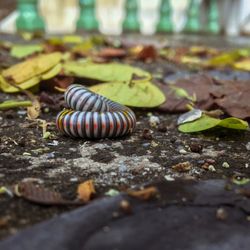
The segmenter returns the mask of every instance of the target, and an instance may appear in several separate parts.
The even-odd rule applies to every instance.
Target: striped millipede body
[[[74,137],[79,137],[92,139],[96,139],[118,137],[129,134],[134,131],[136,124],[136,118],[134,112],[129,108],[112,101],[87,89],[81,85],[73,84],[65,91],[65,99],[66,103],[69,108],[62,111],[57,115],[56,122],[57,128],[64,134]]]

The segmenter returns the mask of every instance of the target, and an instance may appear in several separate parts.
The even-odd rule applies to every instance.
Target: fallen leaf
[[[134,107],[155,107],[161,105],[165,101],[165,97],[161,90],[151,82],[146,82],[136,82],[126,83],[120,82],[106,83],[95,85],[89,88],[92,91],[121,104]]]
[[[61,53],[56,52],[50,54],[42,55],[32,58],[20,63],[13,66],[7,69],[2,71],[2,75],[7,81],[7,79],[11,79],[15,82],[13,83],[19,84],[28,80],[43,73],[44,73],[49,70],[60,62],[62,56]]]
[[[14,190],[16,195],[20,197],[22,197],[27,200],[35,203],[47,205],[56,205],[63,204],[66,202],[65,201],[60,194],[54,191],[52,191],[41,186],[39,186],[31,182],[22,182],[16,185]]]
[[[127,53],[126,54],[126,50],[117,48],[105,48],[98,52],[97,56],[102,57],[108,59],[117,58],[121,58],[125,57]]]
[[[96,193],[94,185],[93,180],[88,180],[80,184],[79,185],[77,189],[78,199],[83,201],[84,202],[89,202],[92,196],[92,195]]]
[[[39,117],[41,111],[41,107],[40,102],[36,99],[35,98],[32,102],[32,106],[28,107],[27,110],[27,115],[30,120],[33,120]]]
[[[127,191],[127,193],[128,195],[141,200],[148,200],[154,197],[158,194],[158,191],[156,187],[150,186],[152,187],[148,187],[142,190],[134,191],[136,190],[131,190]]]
[[[234,117],[230,117],[222,120],[208,116],[204,114],[203,113],[202,117],[191,122],[189,122],[179,125],[178,129],[182,132],[187,133],[199,132],[202,131],[213,128],[217,126],[224,127],[230,129],[245,130],[249,128],[248,124],[247,122],[240,119]]]
[[[138,76],[140,81],[147,81],[151,79],[151,75],[148,72],[132,66],[124,64],[113,63],[103,64],[98,64],[87,62],[83,63],[79,62],[74,62],[65,62],[63,66],[64,71],[65,75],[69,75],[87,78],[97,80],[104,82],[130,82],[133,76],[134,75]]]
[[[31,44],[27,45],[13,45],[10,52],[11,56],[18,58],[23,58],[33,54],[37,52],[41,52],[43,50],[43,46],[39,44]]]

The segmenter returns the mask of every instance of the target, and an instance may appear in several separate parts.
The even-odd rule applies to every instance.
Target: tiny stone
[[[71,179],[70,177],[70,182],[77,182],[78,180],[78,178],[76,177],[72,177]]]
[[[249,141],[246,145],[246,149],[249,150],[250,150],[250,143]]]
[[[247,163],[245,163],[245,168],[248,168],[249,166],[249,164]]]
[[[228,215],[228,214],[224,208],[218,208],[216,212],[216,218],[220,220],[224,220],[227,219]]]
[[[111,229],[107,226],[103,227],[103,229],[104,232],[109,232],[110,230]]]
[[[120,203],[120,207],[123,212],[127,214],[131,214],[132,212],[132,208],[130,203],[128,203],[130,202],[126,200],[122,200]]]
[[[214,164],[215,162],[215,160],[213,159],[206,159],[206,162],[210,164]]]
[[[158,129],[159,132],[163,132],[163,133],[167,132],[167,127],[165,125],[161,124],[159,124]]]
[[[152,116],[154,115],[150,116],[149,121],[149,123],[151,127],[155,127],[160,124],[160,120],[158,116]]]
[[[164,178],[168,181],[174,181],[175,179],[169,175],[165,175]]]
[[[179,152],[181,154],[187,154],[188,152],[184,149],[180,149]]]
[[[191,163],[187,161],[186,162],[182,162],[172,166],[171,168],[176,171],[181,172],[186,172],[190,170],[191,168]]]
[[[227,163],[229,162],[223,162],[222,165],[222,167],[227,168],[229,168],[231,166]]]
[[[200,144],[196,143],[191,143],[189,146],[191,151],[195,153],[201,153],[203,148],[204,147]]]
[[[152,147],[157,147],[159,145],[154,141],[152,141],[151,144]]]
[[[216,172],[216,170],[214,166],[213,165],[209,165],[208,168],[208,170],[212,172]]]
[[[142,138],[148,140],[152,140],[153,139],[152,132],[150,129],[145,128],[142,133]]]

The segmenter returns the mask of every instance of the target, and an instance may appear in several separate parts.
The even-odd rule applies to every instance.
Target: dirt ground
[[[135,133],[124,138],[93,141],[74,139],[60,135],[52,124],[48,129],[53,135],[53,139],[42,139],[42,128],[37,124],[26,120],[26,110],[21,110],[0,111],[0,186],[12,185],[18,182],[31,180],[60,192],[64,197],[73,199],[78,184],[88,179],[94,179],[97,191],[97,197],[102,197],[111,187],[121,191],[129,188],[138,187],[153,182],[174,180],[179,178],[200,180],[250,177],[250,131],[243,132],[233,131],[223,129],[210,131],[205,133],[187,134],[180,133],[177,129],[176,123],[178,115],[165,114],[152,110],[135,110],[137,118],[137,127]],[[14,234],[20,230],[34,224],[56,216],[66,211],[73,210],[75,206],[42,206],[33,204],[16,197],[12,198],[6,195],[0,195],[0,237],[4,238]],[[50,122],[54,123],[57,112],[52,110],[43,112],[40,118]],[[152,115],[157,116],[160,120],[160,124],[155,127],[150,126],[149,120]],[[187,169],[173,169],[174,165],[185,162]],[[12,96],[0,93],[0,101],[10,99]],[[156,68],[165,67],[167,66],[150,64],[151,71]],[[150,137],[145,133],[145,129],[150,129]],[[139,66],[149,69],[148,65],[141,64]]]

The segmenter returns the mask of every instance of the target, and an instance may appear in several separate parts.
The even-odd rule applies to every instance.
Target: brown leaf
[[[83,201],[86,202],[90,201],[91,197],[96,193],[94,185],[93,180],[88,180],[80,184],[79,185],[77,189],[78,199]]]
[[[127,53],[126,50],[117,48],[105,48],[103,49],[99,52],[97,56],[108,59],[116,58],[120,58],[125,57]]]
[[[148,200],[154,197],[158,194],[158,189],[156,187],[152,186],[150,187],[148,187],[142,190],[134,191],[136,190],[131,190],[127,191],[127,194],[135,198],[142,200]]]
[[[149,60],[155,60],[157,57],[157,51],[154,46],[150,45],[148,46],[144,46],[139,52],[136,57],[137,57],[138,60],[146,61]]]
[[[22,182],[18,184],[15,187],[14,193],[18,196],[35,203],[46,205],[58,205],[67,203],[69,201],[64,200],[59,193],[47,189],[41,186],[39,186],[31,182]]]

